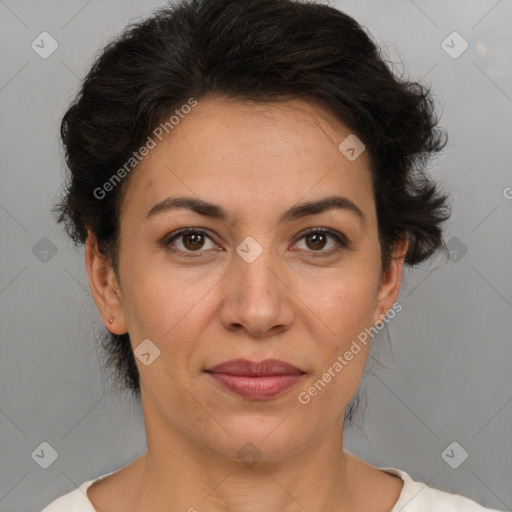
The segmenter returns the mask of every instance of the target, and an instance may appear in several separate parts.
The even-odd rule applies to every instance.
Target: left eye
[[[344,248],[348,248],[348,242],[343,235],[326,228],[312,228],[303,233],[299,240],[305,239],[306,249],[315,252],[327,253],[328,254],[339,251]],[[329,237],[336,242],[333,248],[323,251],[320,249],[325,249],[326,242]],[[335,247],[337,242],[339,247]]]
[[[341,234],[326,228],[311,228],[303,233],[294,246],[296,249],[299,242],[304,239],[306,244],[306,251],[327,254],[333,253],[349,247],[347,239]],[[213,240],[204,230],[197,228],[186,228],[179,231],[164,242],[164,246],[174,246],[176,250],[187,253],[200,252],[204,252],[218,247]],[[327,244],[329,238],[335,242],[334,247],[324,250]],[[211,247],[204,247],[206,240],[209,240],[212,245]],[[174,242],[179,240],[179,243]]]

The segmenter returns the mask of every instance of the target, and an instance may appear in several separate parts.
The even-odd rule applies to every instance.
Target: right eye
[[[186,253],[191,253],[198,252],[196,253],[206,252],[214,248],[207,248],[206,250],[202,250],[206,239],[208,239],[218,247],[210,236],[203,229],[197,228],[185,228],[171,234],[170,238],[167,238],[164,244],[167,247],[173,252],[181,252],[188,257],[198,257],[195,255],[186,255]],[[175,243],[176,239],[180,242]]]

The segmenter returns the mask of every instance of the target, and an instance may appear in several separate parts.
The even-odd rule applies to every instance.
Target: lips
[[[258,363],[249,361],[244,359],[234,359],[221,363],[206,371],[212,373],[220,373],[239,376],[259,377],[264,376],[289,375],[300,375],[306,373],[298,368],[286,362],[274,359],[267,359]]]
[[[248,400],[263,400],[272,398],[283,393],[298,383],[305,374],[302,370],[286,362],[273,359],[268,359],[258,363],[240,359],[233,359],[217,365],[206,371],[220,387]]]

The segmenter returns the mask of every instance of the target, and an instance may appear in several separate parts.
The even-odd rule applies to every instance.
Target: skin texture
[[[399,243],[388,273],[381,272],[376,210],[366,152],[350,162],[337,147],[351,133],[331,112],[314,103],[301,100],[261,104],[212,96],[203,99],[148,155],[132,174],[121,210],[119,278],[98,251],[92,233],[86,242],[86,264],[94,300],[107,328],[117,334],[129,332],[134,350],[144,339],[151,339],[161,353],[148,367],[138,360],[148,451],[129,466],[89,488],[88,495],[99,511],[188,510],[267,512],[389,511],[399,497],[402,481],[367,464],[343,450],[344,411],[358,387],[369,352],[366,346],[305,406],[298,401],[298,393],[311,387],[349,348],[360,333],[376,324],[398,299],[407,242]],[[306,372],[301,382],[281,395],[265,401],[246,400],[218,386],[204,370],[226,360],[239,357],[257,361],[273,357],[291,363]],[[292,206],[333,195],[345,196],[355,203],[364,214],[364,222],[348,210],[334,209],[280,224],[277,219]],[[233,218],[229,221],[213,219],[185,209],[170,210],[145,218],[150,208],[171,195],[199,198],[223,207]],[[245,262],[235,250],[248,235],[256,240],[264,252],[252,263]],[[302,234],[307,228],[329,228],[346,236],[350,245],[346,249],[328,234],[320,242]],[[256,446],[263,457],[250,468],[241,462],[236,453],[249,442]],[[167,248],[165,244],[177,230],[189,227],[205,229],[204,245],[186,236],[177,237]]]

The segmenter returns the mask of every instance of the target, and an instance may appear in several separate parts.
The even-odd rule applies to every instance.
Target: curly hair
[[[425,172],[431,156],[443,149],[447,142],[447,133],[439,127],[431,90],[419,82],[395,75],[367,30],[346,14],[327,5],[302,0],[184,0],[159,9],[143,20],[131,23],[100,50],[77,95],[63,117],[60,130],[68,170],[65,191],[53,210],[76,246],[86,243],[89,230],[94,233],[100,250],[118,273],[120,208],[129,175],[100,198],[96,193],[144,142],[162,121],[191,98],[198,100],[211,93],[234,99],[267,102],[298,98],[322,103],[342,121],[364,144],[369,156],[376,209],[383,270],[388,269],[396,242],[406,237],[409,243],[404,263],[412,267],[427,259],[437,250],[446,249],[440,224],[450,217],[448,198]],[[115,369],[116,378],[140,397],[139,375],[131,347],[129,334],[116,335],[107,331],[103,337],[106,365]],[[346,418],[351,419],[357,400],[347,409]]]

